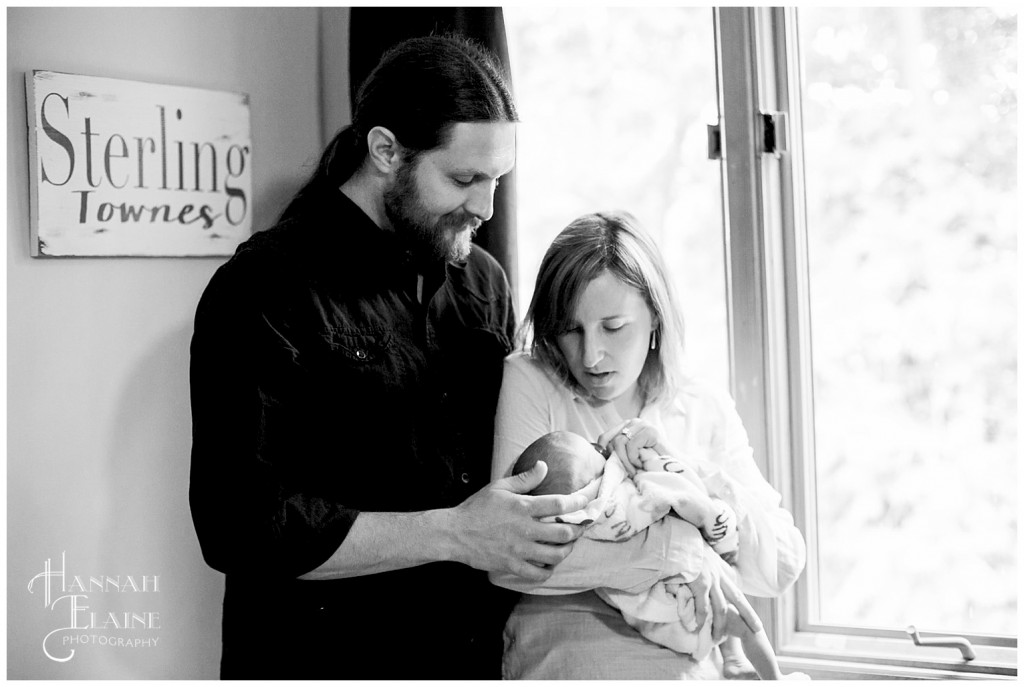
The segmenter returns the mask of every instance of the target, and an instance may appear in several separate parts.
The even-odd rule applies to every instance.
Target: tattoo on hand
[[[716,518],[714,523],[706,531],[706,537],[711,544],[715,543],[721,540],[728,534],[729,526],[729,520],[728,513],[723,509]]]

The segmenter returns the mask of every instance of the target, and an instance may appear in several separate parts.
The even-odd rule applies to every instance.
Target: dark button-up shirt
[[[380,230],[350,199],[335,191],[316,213],[254,235],[215,273],[198,306],[191,352],[193,439],[190,498],[194,523],[206,562],[227,575],[224,611],[222,675],[258,677],[498,678],[503,620],[509,598],[486,582],[486,574],[455,563],[435,563],[399,571],[328,581],[303,581],[295,579],[326,561],[338,548],[361,511],[414,511],[455,506],[488,482],[495,408],[504,357],[510,350],[514,316],[508,284],[497,261],[477,246],[462,264],[417,264],[393,234]],[[417,276],[423,275],[422,304],[417,297]]]

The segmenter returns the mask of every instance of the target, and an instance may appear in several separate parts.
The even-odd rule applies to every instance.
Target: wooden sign
[[[26,74],[29,138],[31,208],[31,254],[36,257],[81,256],[230,256],[237,245],[251,234],[252,200],[251,142],[248,95],[37,70]]]

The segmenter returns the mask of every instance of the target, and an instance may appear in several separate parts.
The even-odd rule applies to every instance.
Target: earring
[[[652,330],[650,340],[650,350],[656,350],[657,346],[657,330]]]

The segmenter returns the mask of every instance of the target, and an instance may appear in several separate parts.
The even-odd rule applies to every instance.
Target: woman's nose
[[[594,367],[604,358],[604,346],[600,336],[592,333],[583,335],[582,342],[581,359],[584,367],[589,369]]]

